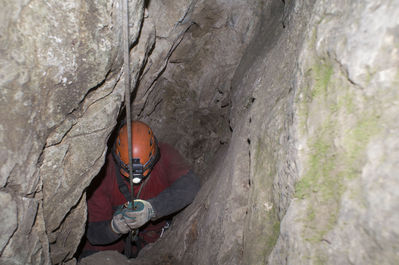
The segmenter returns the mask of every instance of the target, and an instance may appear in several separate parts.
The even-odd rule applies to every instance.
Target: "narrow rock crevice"
[[[398,32],[399,2],[380,0],[337,1],[333,0],[190,0],[160,1],[129,0],[132,109],[132,116],[149,124],[160,141],[169,143],[181,153],[201,180],[201,188],[193,203],[175,216],[172,227],[156,242],[145,247],[137,259],[131,260],[116,252],[100,252],[78,262],[76,258],[84,238],[87,216],[86,193],[103,166],[116,128],[125,115],[121,21],[121,1],[115,0],[87,3],[75,0],[63,2],[55,0],[19,1],[6,0],[0,13],[0,205],[0,264],[142,264],[274,264],[399,264],[399,184],[397,179],[399,152]]]

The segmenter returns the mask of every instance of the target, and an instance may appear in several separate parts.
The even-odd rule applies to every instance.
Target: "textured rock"
[[[313,15],[307,31],[306,43],[301,55],[297,77],[298,86],[295,111],[296,115],[299,180],[296,186],[295,196],[282,223],[280,238],[269,260],[270,264],[395,264],[399,262],[398,238],[399,206],[397,187],[398,155],[398,105],[399,101],[398,80],[399,54],[394,45],[398,39],[398,24],[396,18],[399,14],[398,2],[386,1],[318,1],[315,6]]]
[[[12,199],[11,195],[7,193],[3,192],[0,192],[0,200],[2,212],[2,214],[0,218],[1,224],[3,224],[0,229],[0,249],[2,250],[8,242],[8,241],[11,236],[15,231],[17,227],[17,207],[16,203]]]
[[[123,255],[116,251],[103,251],[90,256],[83,259],[79,262],[79,265],[90,265],[94,264],[99,265],[103,265],[124,264],[135,264],[134,260],[129,260]]]
[[[221,1],[209,2],[197,2],[191,14],[186,17],[186,25],[195,22],[186,32],[180,44],[170,56],[170,62],[163,74],[153,83],[152,93],[140,115],[149,121],[154,127],[159,138],[174,143],[192,161],[198,161],[206,175],[202,176],[205,183],[194,203],[176,218],[173,226],[163,239],[145,249],[134,263],[140,264],[240,264],[242,257],[242,241],[248,191],[249,162],[247,137],[248,133],[248,126],[237,125],[233,129],[233,140],[228,144],[229,137],[231,133],[227,119],[231,105],[230,98],[230,80],[239,61],[254,32],[258,15],[256,2],[246,3],[236,0],[230,8],[229,3]],[[112,259],[111,254],[101,253],[81,262],[99,263],[106,257]],[[144,82],[139,87],[137,104],[141,102],[140,97]],[[201,160],[196,154],[201,155],[208,160]],[[153,15],[149,6],[149,19]],[[203,13],[211,8],[212,13]],[[220,144],[221,138],[225,144]],[[149,4],[156,4],[155,0]],[[216,168],[216,164],[223,167]]]
[[[228,121],[231,104],[230,98],[231,79],[244,51],[254,33],[257,18],[252,18],[258,6],[254,1],[247,2],[239,1],[182,1],[180,9],[174,9],[166,13],[159,7],[163,4],[152,0],[149,7],[149,14],[159,19],[155,25],[157,33],[157,44],[148,64],[139,87],[139,91],[147,91],[144,95],[138,94],[135,103],[135,114],[140,118],[152,124],[157,137],[174,145],[186,156],[193,166],[195,171],[205,179],[209,178],[209,171],[205,169],[213,163],[213,157],[208,150],[216,150],[228,142],[231,136],[230,126]],[[163,65],[157,67],[156,60],[152,57],[159,56],[168,58],[169,63],[156,82],[147,80],[154,80],[154,72],[158,73]],[[160,30],[166,25],[174,29],[168,31]]]
[[[215,164],[215,170],[206,167],[211,174],[194,203],[174,223],[181,228],[172,228],[165,240],[148,247],[142,254],[140,262],[160,263],[168,257],[176,264],[265,264],[395,264],[398,257],[396,235],[397,189],[385,186],[396,187],[397,143],[397,83],[397,49],[391,47],[395,41],[395,25],[391,25],[398,9],[392,2],[372,2],[285,1],[284,11],[281,1],[271,1],[264,6],[262,23],[235,72],[227,98],[231,96],[232,108],[228,118],[233,131],[226,157],[222,154]],[[183,49],[185,38],[169,61],[175,62],[154,85],[155,89],[168,91],[174,100],[187,105],[197,97],[196,93],[179,94],[172,83],[179,81],[177,87],[187,87],[194,78],[181,67],[194,51],[188,47]],[[162,105],[163,101],[155,99],[151,109],[160,127],[172,126],[174,135],[162,134],[168,139],[179,138],[175,143],[187,141],[178,131],[187,121],[196,120],[184,115],[188,108],[182,108],[181,122],[176,126],[153,109],[159,108],[166,116],[179,114],[177,104]],[[367,75],[367,68],[375,62],[377,71],[372,75]],[[370,23],[385,12],[389,13],[385,20]],[[205,97],[199,106],[207,106],[209,93],[204,93]],[[202,83],[193,81],[194,86],[203,90]],[[205,78],[213,76],[199,68]],[[240,204],[246,197],[249,193],[247,206]],[[192,26],[185,37],[189,38]],[[188,78],[171,79],[180,76]]]
[[[92,179],[102,167],[107,149],[107,140],[115,125],[124,94],[123,81],[120,74],[114,74],[110,73],[110,77],[97,88],[95,93],[88,95],[81,105],[81,109],[75,111],[68,123],[72,127],[62,127],[64,131],[57,131],[55,135],[51,135],[50,139],[62,137],[61,142],[52,144],[47,143],[47,147],[44,151],[41,172],[43,179],[43,184],[48,187],[44,192],[44,215],[47,225],[53,262],[57,263],[72,258],[80,240],[84,233],[84,223],[75,224],[77,220],[86,220],[86,209],[85,198],[82,194]],[[130,33],[132,37],[131,42],[135,41],[140,30],[143,13],[143,1],[132,1],[130,7],[132,11],[130,15],[131,19],[130,24],[134,26],[134,31]],[[136,62],[134,70],[135,76],[141,69],[140,64]],[[115,54],[118,50],[118,46],[114,46],[114,50],[106,50]],[[136,54],[136,58],[145,57],[145,54]],[[146,60],[140,59],[141,64]],[[132,79],[133,86],[136,80]],[[60,176],[54,179],[53,175]],[[108,68],[108,73],[113,69]],[[114,12],[120,12],[117,8]],[[58,244],[61,240],[63,245]],[[64,246],[69,243],[68,248]],[[116,22],[116,26],[120,27]]]
[[[247,179],[249,186],[249,197],[244,228],[243,247],[243,259],[242,264],[267,264],[267,259],[275,244],[279,235],[280,225],[280,219],[284,216],[293,195],[296,175],[294,140],[292,136],[293,112],[292,103],[294,92],[292,81],[294,77],[295,59],[301,47],[303,27],[309,18],[309,14],[305,12],[298,12],[295,19],[302,23],[294,23],[294,21],[283,21],[285,12],[289,12],[290,6],[286,6],[280,1],[270,1],[263,8],[262,18],[255,37],[248,49],[233,80],[233,84],[236,89],[233,97],[237,103],[231,112],[242,113],[241,117],[237,116],[233,121],[239,124],[246,120],[250,129],[247,138],[249,148],[250,170]]]
[[[14,194],[12,202],[1,201],[9,205],[1,215],[10,219],[9,230],[1,235],[0,264],[32,264],[55,263],[71,260],[84,232],[86,211],[84,191],[103,164],[107,140],[115,124],[123,98],[123,87],[119,84],[121,63],[119,1],[99,1],[95,3],[70,0],[66,1],[5,1],[5,6],[2,10],[0,74],[1,94],[1,124],[0,141],[1,165],[0,185],[6,192]],[[131,44],[138,37],[143,15],[143,1],[131,1]],[[16,213],[15,204],[18,210],[18,222],[11,222]]]
[[[246,217],[249,186],[248,181],[250,162],[248,138],[249,134],[249,121],[246,117],[251,103],[250,91],[245,98],[238,92],[233,99],[234,110],[230,113],[232,92],[247,91],[237,84],[231,89],[231,82],[235,69],[244,53],[243,48],[248,45],[255,30],[257,20],[262,18],[256,2],[244,3],[237,1],[229,8],[224,7],[227,2],[217,1],[212,3],[208,2],[197,3],[190,18],[195,24],[186,33],[181,43],[172,55],[167,69],[154,85],[154,95],[142,113],[149,116],[149,121],[159,133],[161,139],[166,139],[179,147],[186,156],[199,164],[202,170],[204,184],[194,203],[189,207],[174,221],[174,225],[162,241],[148,247],[141,254],[140,258],[136,260],[138,264],[165,264],[166,260],[172,264],[242,264],[244,227]],[[275,2],[275,11],[280,10],[282,15],[281,2]],[[229,117],[235,122],[231,124],[232,136],[230,140]],[[275,24],[279,24],[279,16],[275,16]],[[201,153],[202,159],[195,156],[196,152]],[[202,13],[210,9],[211,13]],[[271,6],[264,6],[267,11]],[[242,73],[247,74],[243,68]],[[219,143],[224,140],[224,144]]]
[[[399,4],[395,1],[298,0],[294,1],[194,0],[152,1],[130,1],[132,91],[136,94],[132,115],[151,123],[159,139],[175,145],[193,165],[204,184],[195,201],[175,218],[173,225],[160,241],[145,248],[138,259],[130,261],[116,252],[104,252],[82,260],[82,264],[399,264],[399,182],[397,177],[399,150],[399,77],[398,31]],[[86,217],[85,190],[104,163],[108,138],[116,124],[124,96],[120,28],[119,1],[79,1],[5,0],[0,11],[0,184],[0,264],[77,264],[74,255],[84,231]]]

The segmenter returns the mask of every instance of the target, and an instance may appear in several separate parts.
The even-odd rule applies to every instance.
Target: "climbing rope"
[[[131,107],[130,96],[131,98],[130,91],[130,69],[129,34],[129,15],[128,0],[122,0],[122,17],[123,45],[124,59],[125,91],[125,105],[127,126],[128,142],[128,149],[129,165],[128,163],[130,180],[131,196],[131,206],[134,207],[134,196],[133,181],[132,150],[132,142],[131,119]]]
[[[131,190],[130,203],[128,203],[128,207],[134,208],[134,198],[133,177],[132,154],[132,142],[131,119],[130,84],[130,60],[129,37],[129,17],[128,0],[122,0],[122,23],[123,41],[124,63],[125,87],[125,100],[126,120],[127,124],[128,144],[128,153],[129,161],[128,165],[129,171],[130,186]],[[138,230],[133,230],[135,231],[130,231],[126,241],[125,248],[125,254],[129,259],[132,255],[132,240],[137,236]]]

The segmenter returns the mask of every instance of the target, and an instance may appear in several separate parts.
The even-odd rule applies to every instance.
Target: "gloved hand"
[[[123,216],[123,206],[124,205],[120,206],[114,214],[111,223],[111,227],[114,232],[118,234],[124,234],[128,233],[131,229],[130,228],[127,224]]]
[[[146,223],[153,217],[155,217],[155,213],[152,206],[148,201],[142,200],[135,200],[134,203],[134,208],[124,208],[122,214],[124,219],[127,225],[132,229],[136,229],[140,227]]]

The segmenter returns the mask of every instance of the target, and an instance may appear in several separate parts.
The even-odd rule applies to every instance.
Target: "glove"
[[[155,213],[152,206],[148,201],[142,200],[135,200],[134,203],[134,207],[132,208],[127,208],[123,209],[122,214],[125,221],[127,225],[131,229],[136,229],[140,227],[146,223],[152,218],[155,217]]]
[[[128,233],[131,229],[130,228],[127,224],[123,216],[123,206],[124,205],[120,206],[114,214],[111,223],[111,227],[113,231],[114,232],[118,234],[124,234]]]

